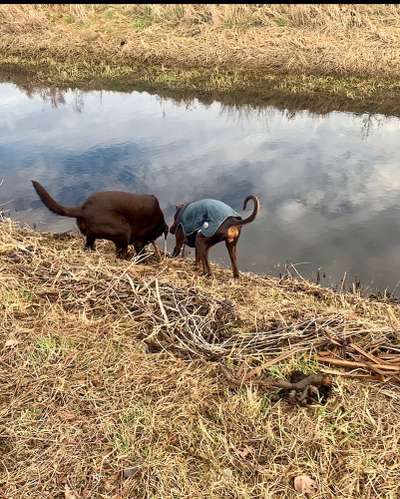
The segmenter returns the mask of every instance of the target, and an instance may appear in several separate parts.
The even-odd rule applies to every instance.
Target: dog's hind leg
[[[95,248],[95,240],[96,240],[95,236],[91,234],[87,234],[86,238],[85,249],[88,250],[92,250],[92,252]]]
[[[135,249],[136,255],[139,255],[143,250],[145,248],[145,244],[142,242],[137,241],[134,243],[134,247]]]
[[[229,254],[232,266],[232,269],[234,278],[239,278],[239,273],[237,265],[237,255],[236,250],[237,240],[233,241],[225,241],[226,246]]]
[[[205,250],[203,257],[204,262],[206,271],[206,276],[212,277],[213,274],[212,273],[211,268],[209,264],[208,258],[208,254],[210,249],[211,248],[207,246],[206,245]]]
[[[125,259],[127,258],[128,250],[128,245],[122,245],[116,244],[116,254],[117,258],[121,259]]]
[[[201,261],[197,247],[196,245],[195,250],[195,269],[197,269],[198,271],[200,264]]]
[[[204,237],[199,234],[196,237],[195,247],[198,255],[198,259],[201,261],[203,268],[203,273],[207,276],[211,277],[212,276],[212,272],[208,261],[208,254],[210,247],[206,244],[205,239]]]
[[[122,259],[126,259],[127,257],[128,249],[128,245],[123,243],[117,243],[116,241],[116,254],[117,258]]]
[[[114,236],[113,241],[116,247],[116,254],[117,258],[121,258],[122,259],[127,258],[128,246],[129,241],[130,239],[127,234],[119,234],[121,235]]]

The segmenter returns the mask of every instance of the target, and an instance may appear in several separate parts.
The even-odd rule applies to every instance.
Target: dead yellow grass
[[[293,488],[293,477],[305,473],[317,481],[317,498],[398,497],[400,465],[398,424],[400,391],[395,381],[377,384],[337,377],[333,395],[326,405],[304,408],[288,406],[284,401],[274,402],[270,392],[248,383],[233,391],[219,369],[222,363],[234,372],[240,366],[259,367],[266,373],[282,377],[295,367],[310,373],[318,368],[308,353],[291,357],[268,368],[276,352],[254,355],[244,352],[240,359],[228,354],[207,361],[207,353],[196,347],[196,331],[206,332],[209,323],[215,338],[203,336],[213,346],[228,334],[250,334],[321,317],[341,316],[346,330],[359,329],[353,341],[398,347],[399,306],[338,293],[301,281],[244,275],[239,283],[231,279],[229,270],[215,269],[217,279],[210,281],[196,275],[189,262],[166,259],[160,265],[150,260],[143,264],[116,261],[111,244],[102,243],[93,255],[82,251],[82,239],[72,236],[63,237],[40,234],[5,220],[0,225],[0,492],[7,498],[77,497],[82,498],[211,498],[298,497]],[[184,306],[193,307],[180,317],[177,309]],[[193,337],[188,337],[187,318],[191,320]],[[120,472],[125,469],[130,477],[123,479]],[[332,323],[332,334],[340,330]]]
[[[396,4],[307,4],[303,5],[287,4],[192,5],[188,4],[103,4],[49,5],[43,4],[21,5],[5,4],[0,7],[0,53],[4,56],[17,56],[44,60],[50,58],[59,61],[74,59],[83,66],[99,63],[115,66],[161,65],[167,68],[208,69],[266,72],[274,74],[296,74],[398,78],[400,68],[400,7]]]

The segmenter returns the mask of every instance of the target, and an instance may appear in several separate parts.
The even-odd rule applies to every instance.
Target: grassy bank
[[[343,109],[350,106],[361,112],[371,107],[380,112],[398,107],[400,63],[400,8],[396,5],[284,5],[169,5],[145,4],[126,5],[50,5],[37,4],[33,5],[4,5],[0,7],[0,67],[4,69],[24,69],[36,84],[91,85],[117,84],[127,86],[144,84],[157,89],[226,94],[251,94],[251,99],[265,100],[276,94],[278,99],[287,95],[306,100],[322,100],[326,95]]]
[[[0,379],[0,490],[5,497],[118,497],[207,498],[298,497],[293,488],[293,478],[304,473],[315,479],[317,491],[312,497],[329,498],[387,497],[397,497],[400,492],[398,478],[400,470],[398,421],[399,413],[398,360],[394,354],[399,345],[399,305],[362,298],[356,294],[340,294],[300,280],[263,277],[245,274],[239,282],[231,280],[229,270],[215,268],[216,279],[210,281],[195,274],[189,261],[166,259],[157,264],[151,257],[141,263],[115,260],[111,244],[102,243],[94,254],[82,252],[82,240],[76,236],[39,234],[4,220],[0,225],[1,346]],[[294,368],[309,374],[323,369],[334,375],[334,390],[326,405],[300,407],[274,397],[275,392],[258,384],[261,379],[286,377]],[[348,378],[325,360],[315,361],[316,354],[325,359],[323,350],[336,359],[358,362],[366,368],[358,371],[358,378]],[[240,383],[232,386],[226,370]],[[373,382],[368,372],[381,380]]]

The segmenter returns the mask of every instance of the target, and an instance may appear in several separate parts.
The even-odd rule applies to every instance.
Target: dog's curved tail
[[[37,182],[32,180],[33,187],[41,200],[48,209],[52,212],[62,216],[71,217],[76,218],[82,216],[82,211],[80,207],[65,207],[61,205],[56,201],[55,201],[41,184]]]
[[[247,206],[248,201],[252,200],[254,203],[254,208],[252,213],[246,218],[242,220],[240,220],[237,224],[235,221],[235,225],[244,225],[250,223],[254,221],[258,213],[259,209],[259,201],[257,197],[253,195],[250,195],[246,197],[246,198],[243,205],[243,210],[245,210]]]

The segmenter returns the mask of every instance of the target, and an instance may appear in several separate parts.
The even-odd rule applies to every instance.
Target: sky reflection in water
[[[43,183],[53,196],[63,204],[79,204],[93,191],[113,189],[155,193],[170,224],[175,204],[205,197],[218,198],[240,211],[245,197],[250,193],[259,194],[262,205],[261,213],[254,223],[244,228],[239,244],[239,269],[277,275],[286,262],[303,263],[296,268],[304,275],[315,278],[318,267],[327,274],[326,285],[339,283],[345,270],[350,279],[360,278],[363,284],[379,288],[394,287],[400,277],[400,167],[398,162],[400,145],[398,119],[334,112],[324,116],[303,112],[293,114],[271,107],[256,109],[227,107],[217,102],[206,106],[195,100],[188,104],[160,98],[147,93],[87,92],[80,91],[27,93],[12,84],[0,84],[0,182],[0,204],[14,219],[37,224],[38,228],[59,231],[75,228],[73,220],[56,216],[47,211],[38,199],[29,181],[35,179]],[[211,251],[211,260],[227,263],[224,245]]]

